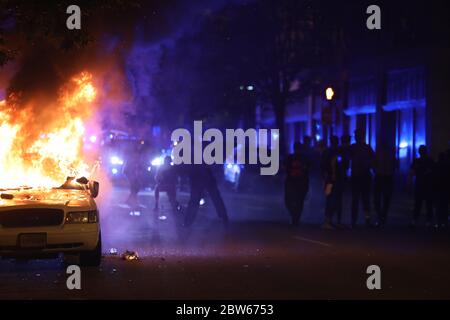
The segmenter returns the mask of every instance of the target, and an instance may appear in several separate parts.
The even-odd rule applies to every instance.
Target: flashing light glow
[[[206,203],[205,200],[206,199],[201,198],[199,202],[199,205],[202,206]]]
[[[91,135],[89,139],[91,143],[95,143],[97,141],[97,137],[94,135],[92,135],[92,137]]]
[[[162,157],[158,157],[154,158],[151,162],[151,165],[155,166],[159,166],[162,165],[163,161]]]
[[[110,160],[111,164],[118,165],[123,165],[124,162],[120,158],[116,156],[112,156]]]
[[[248,86],[247,87],[248,92],[249,91],[253,91],[254,90],[254,86],[250,85]]]
[[[409,145],[408,144],[406,141],[402,141],[399,145],[400,150],[401,149],[405,149],[408,148]]]
[[[150,165],[147,169],[148,172],[151,172],[152,169]]]
[[[118,172],[119,171],[115,168],[114,168],[111,170],[113,175],[116,175]]]

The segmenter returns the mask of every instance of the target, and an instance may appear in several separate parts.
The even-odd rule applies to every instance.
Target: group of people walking
[[[305,199],[309,190],[311,170],[320,163],[319,169],[323,182],[323,192],[325,199],[325,219],[323,227],[329,229],[342,226],[342,219],[344,191],[349,187],[351,191],[351,228],[355,227],[359,221],[359,213],[361,205],[366,226],[384,226],[387,222],[388,214],[394,190],[394,176],[398,166],[395,149],[383,143],[379,144],[375,152],[365,141],[365,134],[357,129],[355,133],[355,144],[350,144],[350,136],[345,136],[340,139],[336,136],[330,137],[330,146],[322,152],[319,159],[315,156],[309,136],[302,143],[294,142],[294,152],[287,157],[285,164],[286,173],[285,186],[285,204],[291,216],[293,225],[298,225],[302,214]],[[409,176],[414,186],[414,208],[410,226],[415,226],[419,221],[421,209],[424,203],[426,207],[427,225],[443,228],[448,227],[448,211],[450,191],[450,151],[441,154],[436,164],[428,154],[427,147],[423,145],[419,147],[419,156],[413,162],[411,166]],[[372,202],[376,213],[375,217],[371,217],[371,206]]]
[[[155,190],[154,188],[155,202],[154,211],[159,211],[160,192],[166,194],[173,211],[181,216],[183,225],[187,227],[193,223],[199,209],[202,198],[208,195],[212,202],[220,219],[225,223],[229,221],[226,207],[218,187],[217,182],[210,168],[205,165],[179,165],[173,166],[171,157],[167,155],[161,165],[157,170],[155,177]],[[127,174],[130,185],[130,195],[128,201],[132,206],[138,204],[137,195],[143,184],[140,183],[138,166],[139,166],[138,155],[139,157],[139,151],[136,157],[131,158],[135,161],[130,161],[130,165]],[[189,180],[190,190],[190,196],[188,204],[184,209],[177,200],[177,187],[179,178]]]
[[[355,130],[355,143],[351,144],[351,136],[344,136],[340,139],[336,136],[330,136],[329,146],[319,154],[312,148],[310,137],[305,137],[303,143],[295,142],[293,147],[294,152],[285,158],[285,167],[284,198],[286,207],[290,214],[292,225],[299,225],[305,200],[310,188],[311,171],[319,171],[323,187],[322,193],[325,200],[325,216],[323,228],[330,229],[343,226],[343,202],[345,191],[351,190],[351,217],[350,224],[353,229],[360,221],[361,207],[364,217],[364,224],[369,227],[383,227],[387,222],[395,183],[394,179],[398,165],[395,148],[383,142],[377,144],[376,152],[365,141],[365,132]],[[228,213],[211,169],[206,165],[171,165],[172,157],[166,157],[155,178],[155,210],[159,209],[159,193],[165,192],[174,211],[182,214],[185,227],[191,225],[195,219],[202,197],[208,193],[222,222],[228,222]],[[436,162],[430,157],[426,145],[421,145],[418,150],[418,155],[411,164],[408,181],[414,186],[414,206],[412,213],[411,226],[416,226],[420,217],[422,208],[425,204],[427,226],[447,228],[450,191],[450,149],[440,154]],[[130,184],[129,203],[137,203],[137,194],[142,186],[140,183],[137,156],[130,163],[126,171]],[[180,176],[190,181],[190,201],[184,210],[177,200],[176,191]],[[371,207],[375,209],[376,216],[371,216]]]

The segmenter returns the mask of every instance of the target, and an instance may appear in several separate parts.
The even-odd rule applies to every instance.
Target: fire
[[[0,101],[0,188],[35,187],[49,188],[61,185],[68,176],[77,177],[90,177],[89,167],[83,157],[82,146],[85,129],[84,124],[92,115],[97,94],[91,73],[84,72],[70,79],[59,91],[59,98],[52,105],[39,106],[39,101],[32,101],[24,106],[20,105],[20,93],[10,95],[7,100]]]

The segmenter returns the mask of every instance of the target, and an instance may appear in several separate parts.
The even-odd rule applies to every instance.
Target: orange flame
[[[58,100],[53,105],[40,108],[36,112],[36,106],[33,101],[28,105],[18,107],[16,96],[10,95],[7,100],[0,101],[0,188],[35,187],[51,188],[61,185],[68,176],[75,177],[90,176],[89,167],[83,158],[82,143],[85,130],[84,123],[91,116],[97,93],[90,73],[83,72],[69,81],[60,91]]]

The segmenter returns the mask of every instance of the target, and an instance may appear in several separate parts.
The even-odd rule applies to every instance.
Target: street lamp
[[[328,87],[325,91],[326,100],[328,101],[328,107],[325,107],[322,111],[322,120],[324,128],[324,137],[325,141],[329,141],[329,139],[333,134],[333,125],[334,127],[333,121],[335,117],[334,117],[333,98],[335,93],[332,87]]]
[[[329,102],[330,101],[333,99],[334,94],[334,90],[330,87],[328,87],[325,92],[326,96],[326,98]]]

